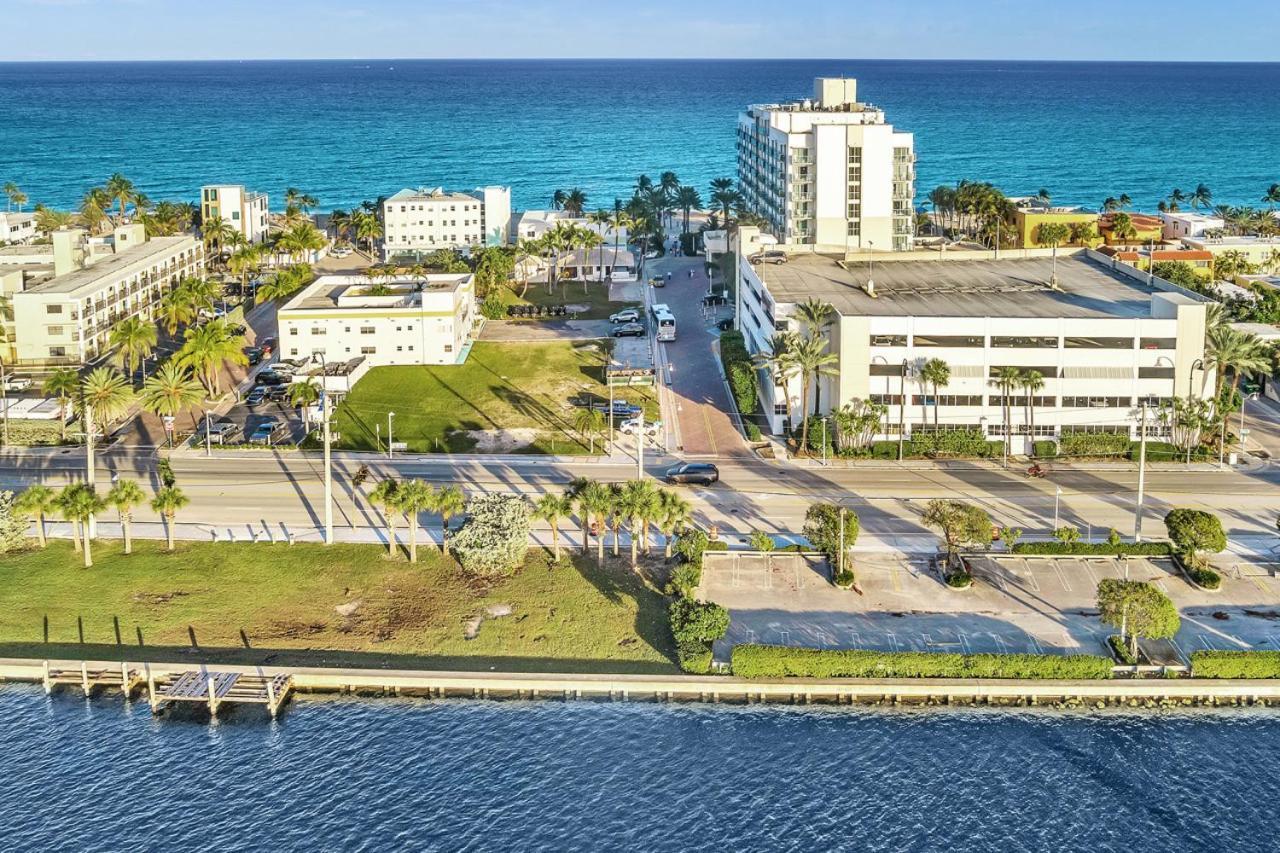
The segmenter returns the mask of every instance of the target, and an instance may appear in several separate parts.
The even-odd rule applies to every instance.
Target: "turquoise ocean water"
[[[1012,195],[1048,188],[1057,200],[1097,206],[1103,197],[1125,192],[1148,208],[1176,185],[1187,190],[1203,180],[1221,202],[1257,204],[1266,186],[1280,180],[1280,64],[1188,64],[934,61],[394,61],[0,64],[0,181],[17,181],[35,201],[68,206],[113,171],[124,171],[152,198],[194,198],[201,183],[228,181],[269,191],[278,203],[286,186],[297,186],[319,197],[322,211],[387,194],[403,186],[510,184],[518,207],[545,206],[554,188],[583,187],[595,207],[629,194],[635,175],[673,170],[706,193],[710,178],[734,173],[735,113],[748,103],[808,96],[814,75],[857,76],[862,98],[885,108],[892,122],[917,134],[920,195],[936,184],[966,178],[994,181]]]

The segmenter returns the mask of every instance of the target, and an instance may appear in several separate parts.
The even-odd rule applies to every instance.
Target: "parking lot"
[[[1106,638],[1116,631],[1098,620],[1095,596],[1099,579],[1125,577],[1126,561],[1107,558],[986,556],[970,561],[976,582],[966,591],[946,587],[930,557],[888,553],[860,555],[855,565],[860,592],[837,589],[826,580],[829,570],[823,561],[786,554],[775,555],[771,562],[758,555],[707,554],[701,596],[725,605],[732,612],[729,634],[715,646],[717,659],[726,661],[733,645],[740,642],[895,651],[1074,653],[1106,654]],[[1149,643],[1143,647],[1154,661],[1178,664],[1198,649],[1280,649],[1280,579],[1276,565],[1232,561],[1218,565],[1224,576],[1223,588],[1213,593],[1194,588],[1169,560],[1134,558],[1127,561],[1128,578],[1152,582],[1169,594],[1180,611],[1183,627],[1172,643]]]

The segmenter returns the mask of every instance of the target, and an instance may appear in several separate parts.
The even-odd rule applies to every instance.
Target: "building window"
[[[298,333],[298,328],[296,327],[291,327],[293,326],[289,327],[289,334],[292,335],[297,335]]]
[[[51,336],[60,336],[64,334],[64,327],[59,325],[55,325],[47,327],[47,333]]]
[[[1127,426],[1105,425],[1062,425],[1060,428],[1062,433],[1115,434],[1120,434],[1127,435],[1131,433]]]
[[[1040,372],[1042,378],[1058,378],[1058,368],[1055,366],[1031,366],[1013,365],[1013,367],[1025,374],[1032,371]],[[1009,366],[1007,365],[992,365],[989,369],[989,374],[990,378],[994,379],[998,377],[999,372]]]
[[[1176,350],[1177,346],[1177,338],[1169,338],[1143,337],[1139,339],[1139,348],[1145,350]]]
[[[1058,338],[1047,336],[992,336],[990,346],[1002,348],[1058,348]]]
[[[46,313],[50,315],[59,315],[63,313],[63,305],[46,305]]]
[[[49,358],[61,358],[66,356],[66,352],[65,347],[58,346],[49,347]]]
[[[1138,378],[1143,379],[1171,379],[1175,378],[1175,369],[1172,367],[1139,367],[1138,372]]]
[[[290,357],[297,356],[298,352],[297,348],[291,348],[290,351]]]
[[[360,329],[360,334],[365,335],[372,335],[376,333],[375,327],[371,326],[361,326]]]
[[[873,335],[870,336],[870,346],[907,346],[907,335]]]
[[[362,355],[369,355],[376,354],[376,347],[370,346],[362,346],[360,350]]]
[[[775,402],[773,409],[775,415],[781,415],[786,416],[789,412],[789,407],[787,402],[783,401],[781,402]]]
[[[984,395],[963,395],[943,394],[935,395],[911,395],[911,405],[965,406],[984,406]]]
[[[983,347],[986,339],[982,336],[950,336],[928,335],[915,335],[912,340],[915,347],[955,347],[959,348],[972,347]]]
[[[869,397],[870,401],[877,404],[889,406],[889,405],[896,406],[900,405],[902,400],[902,396],[897,394],[871,394]]]
[[[1132,404],[1132,399],[1128,397],[1088,396],[1063,396],[1062,401],[1062,408],[1129,408]]]
[[[904,374],[903,364],[871,364],[869,367],[869,376],[884,376],[900,377]]]
[[[1124,350],[1133,348],[1133,339],[1116,337],[1066,337],[1063,344],[1067,348],[1115,349]]]
[[[451,353],[453,350],[453,344],[444,344],[444,353]]]
[[[312,335],[327,335],[327,328],[323,327],[314,327],[310,330]]]

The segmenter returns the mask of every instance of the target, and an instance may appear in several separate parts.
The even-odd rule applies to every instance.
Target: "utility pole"
[[[211,444],[210,421],[210,414],[208,410],[205,410],[205,421],[206,437],[205,441],[206,449],[206,457],[211,456]]]
[[[839,510],[839,554],[837,564],[837,576],[843,573],[843,566],[845,554],[844,540],[845,522],[845,509],[842,505]]]
[[[1147,423],[1148,403],[1144,400],[1141,413],[1140,442],[1140,455],[1134,530],[1135,542],[1142,542],[1142,530],[1146,461],[1147,433]]]
[[[320,400],[322,408],[324,451],[324,472],[325,536],[324,541],[326,545],[333,545],[333,512],[332,487],[331,445],[329,396],[327,390],[322,390]]]
[[[388,411],[387,419],[388,427],[388,460],[393,459],[393,433],[392,420],[395,415],[394,411]]]
[[[643,457],[643,450],[645,419],[643,410],[642,408],[637,421],[636,444],[637,480],[644,480]]]
[[[2,413],[3,423],[3,446],[7,448],[9,445],[9,417],[7,399],[7,391],[8,375],[5,370],[3,363],[0,363],[0,413]]]
[[[900,399],[899,403],[900,415],[900,424],[898,446],[898,461],[903,462],[905,433],[905,410],[906,406],[905,387],[905,383],[908,367],[908,363],[907,359],[903,359],[900,380]]]

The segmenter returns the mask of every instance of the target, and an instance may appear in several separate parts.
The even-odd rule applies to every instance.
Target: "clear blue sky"
[[[794,0],[415,0],[0,0],[0,60],[314,58],[485,58],[533,57],[918,58],[1212,60],[1280,61],[1280,3],[1257,0],[1169,0],[1155,5],[1111,0]]]

